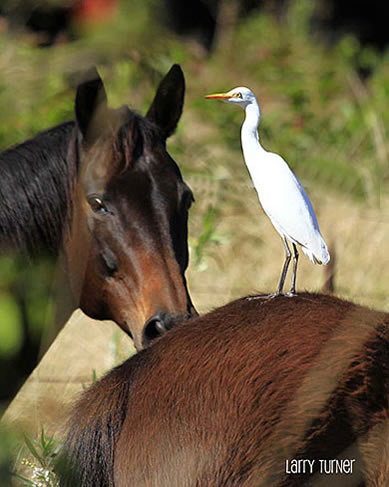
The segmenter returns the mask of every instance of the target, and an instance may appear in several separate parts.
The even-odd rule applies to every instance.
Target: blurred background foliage
[[[191,0],[187,2],[176,0],[81,0],[3,0],[0,9],[0,148],[5,148],[60,122],[73,118],[74,92],[80,72],[93,64],[97,65],[106,85],[111,105],[128,104],[144,114],[151,102],[156,84],[173,63],[181,63],[186,76],[187,92],[184,114],[177,132],[169,142],[169,149],[195,193],[197,202],[191,214],[190,227],[191,266],[189,278],[196,305],[201,312],[257,289],[268,290],[276,285],[283,258],[279,239],[266,223],[247,175],[240,152],[239,129],[242,118],[241,111],[213,102],[204,101],[203,94],[249,85],[258,95],[263,115],[260,132],[264,146],[285,156],[311,193],[323,230],[336,254],[340,271],[335,290],[338,294],[376,307],[389,309],[387,279],[384,275],[388,262],[388,147],[387,143],[389,84],[388,41],[382,3],[371,1],[367,13],[361,2],[315,0]],[[42,332],[54,319],[53,284],[56,264],[49,256],[33,262],[20,256],[0,255],[0,400],[9,401],[38,359]],[[320,290],[326,277],[320,269],[308,264],[299,275],[307,288]]]

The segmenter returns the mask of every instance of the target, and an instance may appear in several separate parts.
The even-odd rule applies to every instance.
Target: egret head
[[[253,92],[249,88],[245,87],[238,87],[233,89],[226,93],[221,93],[213,94],[205,96],[206,99],[219,99],[225,102],[232,103],[240,105],[244,109],[248,105],[252,103],[257,103],[256,98]]]

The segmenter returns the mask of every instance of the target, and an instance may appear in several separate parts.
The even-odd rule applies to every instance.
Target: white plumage
[[[258,136],[258,127],[260,119],[260,108],[256,98],[252,91],[244,87],[238,87],[226,93],[213,94],[205,97],[211,99],[220,99],[227,102],[237,104],[245,110],[245,119],[241,129],[241,140],[244,159],[256,190],[262,207],[281,237],[286,251],[286,257],[282,272],[280,282],[276,294],[281,294],[290,260],[291,253],[286,240],[291,241],[294,252],[294,260],[292,285],[288,295],[295,295],[295,288],[298,254],[296,245],[300,245],[303,251],[313,263],[322,264],[328,264],[330,257],[327,246],[321,234],[316,216],[309,198],[303,186],[282,157],[277,154],[267,151],[261,146]]]

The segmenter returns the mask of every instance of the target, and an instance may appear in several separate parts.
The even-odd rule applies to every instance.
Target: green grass
[[[22,485],[34,487],[59,487],[59,481],[55,472],[55,464],[58,454],[62,447],[62,443],[52,436],[47,436],[42,426],[40,437],[36,438],[28,436],[24,436],[24,445],[27,452],[28,456],[23,458],[20,463],[23,468],[24,476],[16,472],[13,475],[19,480]]]
[[[14,355],[18,350],[20,345],[22,332],[20,323],[21,321],[20,310],[15,302],[9,294],[0,294],[0,355],[5,357]]]

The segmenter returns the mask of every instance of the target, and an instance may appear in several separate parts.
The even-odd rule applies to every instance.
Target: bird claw
[[[250,296],[245,299],[249,300],[266,299],[272,299],[278,296],[280,296],[283,294],[281,293],[270,293],[270,294],[254,296]]]
[[[260,299],[267,300],[272,299],[279,296],[292,297],[297,296],[297,293],[293,290],[291,290],[286,293],[277,292],[275,293],[271,293],[266,295],[250,296],[245,299],[250,300],[256,300]]]
[[[287,297],[292,297],[297,296],[297,293],[293,290],[292,290],[288,291],[288,292],[283,295]]]

